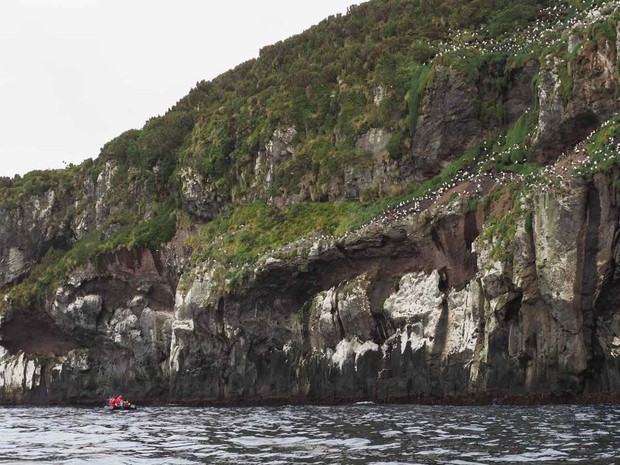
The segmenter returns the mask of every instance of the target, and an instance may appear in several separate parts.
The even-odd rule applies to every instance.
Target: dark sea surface
[[[224,408],[146,407],[133,412],[107,412],[102,408],[0,408],[0,463],[115,464],[380,464],[518,464],[522,463],[553,464],[557,463],[620,464],[620,406],[576,406],[570,405],[526,407],[503,406],[469,407],[357,404],[348,406],[326,407],[313,406]]]

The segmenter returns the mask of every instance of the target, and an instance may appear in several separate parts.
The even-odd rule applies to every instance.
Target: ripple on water
[[[199,463],[222,464],[304,464],[365,463],[377,465],[401,465],[443,463],[457,465],[501,463],[563,463],[567,462],[610,463],[619,458],[620,440],[616,433],[620,426],[620,408],[610,406],[482,407],[378,406],[372,404],[334,407],[230,408],[197,408],[171,407],[145,408],[131,414],[103,414],[102,409],[68,408],[0,408],[0,463],[107,464],[148,465],[166,463],[181,465]]]
[[[519,454],[513,454],[490,459],[495,462],[515,463],[530,462],[534,462],[538,463],[551,460],[555,461],[567,458],[569,454],[564,452],[552,449],[547,449],[535,452],[526,452]]]

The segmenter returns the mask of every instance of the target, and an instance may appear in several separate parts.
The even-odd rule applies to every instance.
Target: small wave
[[[520,408],[403,406],[359,405],[337,407],[225,408],[150,407],[132,415],[105,415],[93,409],[35,408],[0,409],[0,463],[35,463],[105,465],[126,464],[137,465],[207,463],[218,465],[234,463],[256,463],[276,465],[280,463],[323,464],[350,462],[386,465],[449,463],[453,465],[503,463],[578,462],[614,461],[620,448],[620,407],[595,408],[571,406]],[[582,414],[578,429],[573,419]]]

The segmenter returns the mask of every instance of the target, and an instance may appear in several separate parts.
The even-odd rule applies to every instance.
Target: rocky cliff
[[[390,113],[383,107],[400,94],[383,83],[366,81],[368,112],[363,123],[340,108],[332,140],[302,129],[294,118],[261,129],[264,141],[231,146],[225,163],[211,151],[221,149],[209,126],[225,108],[210,114],[173,112],[164,119],[149,121],[142,132],[127,132],[104,148],[98,160],[65,171],[60,179],[37,175],[32,186],[14,181],[3,192],[0,214],[0,283],[4,298],[0,315],[0,403],[96,402],[115,392],[143,401],[210,402],[466,401],[615,398],[620,394],[620,252],[618,76],[619,7],[616,1],[590,2],[574,12],[565,6],[540,10],[521,44],[510,34],[484,41],[476,36],[488,26],[458,31],[431,44],[436,50],[428,61],[410,68],[409,114]],[[355,137],[340,147],[344,121],[356,125]],[[337,78],[333,98],[340,98],[354,85]],[[242,133],[244,108],[237,108],[234,120]],[[303,94],[311,99],[316,90],[308,82]],[[381,3],[369,2],[364,8],[379,8]]]

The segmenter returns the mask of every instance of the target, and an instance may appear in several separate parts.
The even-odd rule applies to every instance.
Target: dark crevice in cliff
[[[559,124],[557,129],[552,136],[548,136],[546,140],[541,140],[539,146],[533,150],[538,162],[542,164],[547,164],[557,159],[558,155],[572,149],[600,126],[600,119],[591,109],[587,109],[568,118]]]
[[[380,345],[384,343],[389,336],[389,332],[388,327],[389,323],[384,313],[384,304],[389,295],[391,295],[394,291],[394,283],[389,281],[373,280],[371,283],[368,295],[370,306],[370,311],[375,323],[375,333],[373,338],[374,342]]]
[[[301,316],[301,331],[302,345],[301,349],[304,356],[312,350],[312,344],[310,339],[311,335],[310,324],[311,315],[310,308],[312,304],[312,300],[307,300],[302,306],[300,310],[298,311]]]
[[[614,231],[611,249],[611,257],[608,270],[601,285],[600,291],[594,305],[593,315],[592,358],[588,366],[589,370],[588,375],[591,381],[600,380],[602,390],[617,390],[620,385],[609,379],[609,375],[604,373],[605,361],[605,353],[601,343],[609,343],[619,336],[614,330],[614,320],[620,307],[620,269],[617,259],[620,252],[620,225],[617,220],[618,212],[614,212]],[[611,373],[616,370],[612,366]]]
[[[525,388],[525,367],[532,354],[519,350],[515,350],[510,343],[516,333],[520,332],[523,324],[521,315],[523,293],[519,290],[513,293],[510,299],[496,316],[498,323],[488,334],[487,362],[486,371],[483,378],[487,384],[495,389],[519,391]],[[480,331],[484,332],[485,328],[483,326]]]
[[[339,310],[339,294],[341,290],[340,287],[334,294],[334,306],[332,310],[334,319],[335,319],[339,331],[340,339],[342,340],[346,338],[346,334],[344,326]]]
[[[583,339],[588,352],[587,359],[587,370],[582,375],[584,384],[590,379],[596,377],[600,371],[602,362],[601,357],[601,352],[595,329],[596,320],[595,309],[595,301],[597,286],[597,261],[599,249],[599,231],[601,220],[600,194],[594,185],[590,185],[587,194],[582,247],[578,249],[576,282],[574,310],[581,313],[583,321],[582,329]]]
[[[43,252],[41,255],[42,258],[50,249],[53,249],[65,252],[71,249],[74,245],[76,240],[70,232],[69,226],[64,227],[57,235],[55,235],[48,241],[43,245],[41,249]]]
[[[531,305],[540,298],[540,286],[538,278],[539,274],[537,262],[537,252],[535,235],[536,221],[535,215],[532,215],[532,224],[528,227],[525,228],[526,234],[526,242],[528,263],[524,265],[524,271],[522,288],[523,294],[523,300]]]
[[[486,319],[483,317],[479,317],[476,332],[477,336],[474,348],[472,361],[477,364],[478,376],[477,374],[475,385],[479,388],[484,386],[484,366],[481,361],[481,356],[487,340],[486,331]],[[481,316],[485,311],[484,305],[485,299],[483,288],[479,277],[476,281],[477,295],[476,300],[480,303],[480,307],[477,309]]]
[[[447,267],[443,267],[438,271],[439,273],[439,280],[438,285],[439,291],[443,293],[445,297],[444,299],[447,303],[447,294],[450,288],[449,278],[448,273]]]
[[[521,310],[523,293],[519,290],[516,296],[506,304],[504,316],[504,322],[514,322],[518,319],[519,313]]]
[[[433,243],[438,250],[445,253],[445,251],[444,246],[438,233],[437,232],[435,227],[433,226],[430,231],[430,235]]]
[[[438,390],[442,383],[440,378],[444,371],[448,367],[438,366],[442,361],[442,355],[444,354],[448,338],[449,310],[448,298],[449,288],[447,285],[447,278],[445,274],[445,269],[440,272],[440,279],[439,288],[443,294],[441,306],[441,313],[438,319],[434,335],[432,350],[430,356],[430,365],[435,367],[431,371],[432,375],[431,384],[436,386]]]
[[[218,333],[224,335],[225,331],[224,327],[225,325],[224,320],[224,316],[226,304],[225,305],[225,300],[223,297],[218,300],[216,314],[216,327]]]
[[[364,273],[371,273],[374,282],[392,283],[407,273],[421,271],[430,274],[433,270],[445,268],[445,275],[452,287],[460,288],[472,279],[477,270],[476,255],[471,252],[471,245],[479,233],[475,214],[462,216],[456,215],[442,219],[433,229],[431,235],[406,234],[387,234],[383,231],[372,232],[365,240],[360,239],[346,243],[336,242],[332,250],[326,250],[322,256],[292,261],[272,266],[260,272],[253,281],[235,291],[238,300],[254,299],[259,295],[267,295],[276,289],[279,294],[291,296],[298,306],[290,311],[298,311],[305,302],[317,293],[329,289]],[[387,296],[384,290],[391,286],[386,285],[371,292],[373,312],[381,310],[382,304]]]
[[[616,219],[614,226],[615,230],[613,237],[612,246],[612,252],[610,268],[610,274],[609,278],[614,282],[620,281],[620,261],[620,222]],[[619,211],[616,216],[620,215]]]
[[[597,282],[597,259],[599,248],[599,230],[601,218],[601,211],[599,193],[595,187],[591,185],[587,195],[587,201],[585,225],[585,235],[582,248],[578,253],[578,263],[581,269],[578,277],[581,282],[577,282],[579,289],[580,302],[578,301],[584,314],[584,324],[591,326],[593,321],[592,314]]]
[[[561,153],[562,150],[568,149],[573,147],[580,142],[587,138],[590,133],[598,128],[601,122],[599,118],[592,109],[585,109],[568,119],[559,126],[559,134],[561,145],[560,147],[556,147],[557,153]]]
[[[100,310],[96,316],[95,323],[95,324],[97,331],[98,331],[106,325],[107,325],[111,317],[111,313],[107,310],[106,306],[105,301],[103,301],[101,311]]]
[[[473,243],[479,235],[479,230],[477,222],[476,212],[472,211],[465,214],[464,223],[464,235],[465,247],[466,251],[470,251]]]

